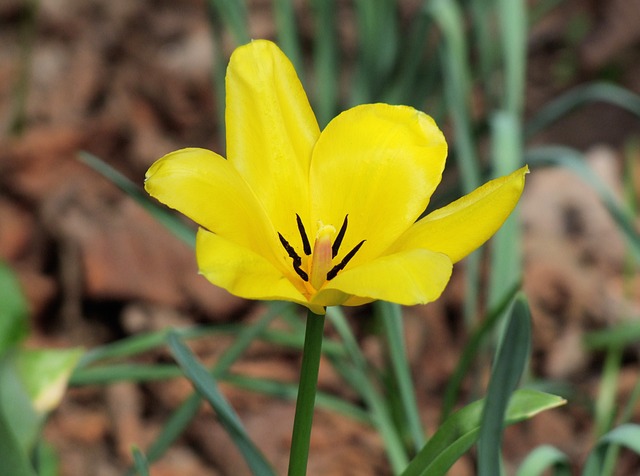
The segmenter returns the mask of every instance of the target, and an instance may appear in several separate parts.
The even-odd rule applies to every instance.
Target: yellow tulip
[[[237,48],[231,56],[226,78],[227,159],[211,151],[194,148],[177,150],[156,161],[147,172],[145,187],[149,194],[199,223],[195,251],[199,270],[210,282],[244,298],[293,301],[301,304],[322,315],[326,306],[363,304],[378,299],[409,305],[437,300],[450,278],[452,265],[489,240],[513,210],[522,192],[526,167],[490,182],[458,200],[416,221],[426,208],[430,198],[441,179],[447,153],[446,139],[431,117],[411,107],[382,104],[359,105],[340,114],[321,131],[294,68],[279,48],[273,42],[258,40]]]

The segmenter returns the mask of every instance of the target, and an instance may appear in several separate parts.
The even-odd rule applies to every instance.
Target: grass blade
[[[291,400],[295,400],[297,393],[297,385],[273,380],[237,374],[225,374],[220,380],[237,387],[273,397]],[[316,396],[316,405],[335,412],[340,413],[362,423],[372,424],[370,416],[360,408],[351,403],[326,393],[318,392]]]
[[[304,71],[302,57],[300,49],[300,42],[297,29],[294,5],[292,0],[274,0],[273,7],[278,43],[282,50],[294,66],[300,80],[304,83]]]
[[[479,400],[468,405],[449,416],[427,443],[400,476],[444,476],[452,465],[471,447],[478,437],[485,400]],[[514,392],[507,408],[504,424],[511,425],[531,418],[541,412],[563,405],[565,400],[556,396],[533,390],[524,389]]]
[[[358,56],[351,92],[351,105],[378,101],[383,86],[387,82],[395,62],[398,46],[398,34],[397,5],[394,0],[357,0],[355,3],[359,43]]]
[[[188,348],[175,333],[170,333],[167,340],[173,355],[185,374],[205,400],[209,403],[216,413],[218,419],[242,454],[248,466],[256,475],[275,476],[275,472],[246,432],[237,414],[218,389],[215,381],[205,367],[200,364]]]
[[[640,118],[640,96],[620,86],[611,83],[601,82],[597,82],[577,87],[556,98],[536,113],[528,122],[525,129],[525,137],[529,138],[548,127],[555,122],[575,109],[586,104],[600,101],[617,106]]]
[[[497,3],[502,43],[504,74],[504,109],[519,119],[523,111],[525,92],[525,80],[528,27],[527,22],[527,6],[525,0],[498,0]]]
[[[526,458],[520,466],[515,476],[541,476],[546,471],[552,469],[555,476],[571,476],[571,466],[567,455],[554,447],[547,445],[542,445],[533,450]]]
[[[237,45],[247,44],[251,39],[247,25],[247,16],[245,0],[209,0],[209,7],[213,9],[213,12],[219,16],[220,22],[226,26],[232,34]]]
[[[147,459],[144,455],[138,448],[134,447],[132,450],[134,465],[137,475],[142,476],[149,476],[149,471]]]
[[[140,364],[129,364],[121,364],[107,365],[91,368],[78,370],[72,375],[69,384],[75,386],[100,385],[108,385],[120,381],[145,382],[149,381],[162,380],[181,377],[183,374],[177,366],[165,364],[148,365]]]
[[[380,301],[376,303],[376,308],[380,315],[384,326],[384,333],[388,346],[393,373],[399,393],[406,424],[417,452],[425,443],[425,435],[418,409],[415,392],[405,349],[404,340],[403,324],[400,306],[396,304]]]
[[[18,344],[28,335],[28,305],[17,277],[11,268],[5,263],[0,260],[0,356],[9,348]]]
[[[341,310],[335,306],[327,310],[327,316],[343,341],[344,346],[355,370],[348,375],[348,381],[364,400],[371,415],[371,418],[383,441],[388,458],[394,472],[399,473],[408,465],[408,458],[401,438],[392,420],[385,402],[377,388],[370,379],[366,360],[357,343]],[[344,370],[345,363],[332,359],[335,368],[339,371]]]
[[[269,306],[269,310],[254,324],[241,329],[238,336],[228,349],[224,352],[212,370],[213,376],[220,376],[227,372],[233,364],[246,350],[257,337],[262,334],[272,321],[289,307],[290,303],[275,302]],[[159,435],[149,447],[146,452],[149,461],[155,461],[160,458],[183,431],[196,414],[200,406],[201,400],[199,393],[194,393],[185,400],[164,425]]]
[[[583,476],[601,476],[603,463],[606,456],[607,448],[611,445],[617,445],[625,447],[640,455],[640,425],[634,424],[626,424],[618,427],[601,437],[596,446],[589,456],[583,470]]]
[[[484,340],[491,332],[495,327],[500,319],[504,316],[504,312],[520,288],[520,282],[506,294],[500,303],[497,303],[471,334],[469,341],[465,347],[454,372],[449,380],[444,394],[442,416],[441,421],[445,421],[448,417],[455,405],[462,381],[474,362]]]
[[[336,0],[310,0],[315,19],[315,28],[313,57],[315,69],[315,110],[320,127],[324,128],[327,124],[338,112],[338,98],[339,94],[338,87],[339,82],[338,73],[338,64],[339,54],[338,35],[336,29]]]
[[[478,446],[478,476],[495,476],[500,474],[501,446],[504,416],[511,396],[517,385],[526,366],[529,356],[531,344],[531,324],[529,307],[523,294],[516,297],[511,309],[508,322],[498,350],[487,392],[486,401],[482,416]]]

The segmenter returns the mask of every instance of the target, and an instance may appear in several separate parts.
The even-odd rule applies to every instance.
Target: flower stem
[[[325,316],[315,314],[309,310],[307,318],[305,337],[300,377],[293,428],[291,450],[290,454],[288,476],[304,476],[306,473],[310,439],[314,409],[317,383],[321,352]]]

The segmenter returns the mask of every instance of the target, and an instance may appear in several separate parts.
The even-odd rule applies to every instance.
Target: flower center
[[[334,265],[333,261],[338,253],[346,232],[348,223],[348,214],[345,218],[337,236],[335,226],[320,224],[312,250],[310,242],[300,216],[296,214],[297,224],[301,239],[303,253],[308,256],[306,269],[303,269],[303,260],[294,247],[278,232],[280,241],[288,255],[292,260],[293,269],[305,282],[309,282],[315,290],[319,290],[325,282],[334,278],[349,262],[359,250],[366,240],[362,240],[350,251],[344,257],[340,262]]]

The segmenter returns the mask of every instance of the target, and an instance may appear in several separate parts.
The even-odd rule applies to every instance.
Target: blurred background
[[[224,70],[232,49],[254,37],[276,40],[295,64],[323,127],[339,111],[358,103],[379,101],[413,105],[436,118],[451,145],[448,167],[434,207],[466,193],[493,176],[503,175],[528,162],[532,169],[518,213],[487,249],[457,267],[444,296],[433,304],[404,310],[408,346],[422,418],[431,432],[437,427],[445,387],[477,322],[520,281],[532,305],[534,336],[530,381],[569,398],[570,404],[509,429],[504,445],[507,468],[513,470],[532,449],[542,443],[558,446],[578,468],[597,437],[618,420],[616,409],[626,405],[626,420],[640,421],[637,399],[640,299],[638,216],[640,181],[640,0],[427,1],[409,0],[224,1],[220,0],[1,0],[0,5],[0,259],[18,279],[28,304],[30,329],[25,345],[35,348],[93,347],[169,326],[250,322],[265,306],[233,297],[198,277],[191,247],[170,232],[100,170],[101,162],[141,187],[146,169],[163,154],[188,145],[209,148],[224,155]],[[192,388],[185,380],[119,381],[108,385],[82,384],[72,378],[71,387],[42,430],[59,455],[61,475],[120,475],[131,461],[130,445],[147,446]],[[310,474],[391,474],[379,438],[369,426],[320,410],[314,429]],[[243,475],[239,457],[209,411],[204,411],[154,467],[152,475]],[[262,449],[279,469],[287,463],[293,403],[227,384],[223,389]],[[242,375],[296,382],[299,362],[296,349],[255,344],[233,368]],[[375,364],[385,358],[364,308],[348,312],[365,354]],[[193,348],[205,362],[213,362],[230,340],[226,336],[195,341]],[[461,384],[461,402],[472,398],[487,380],[487,364]],[[322,367],[320,385],[325,391],[354,398],[330,369]],[[617,474],[637,474],[638,457],[623,453]],[[450,475],[474,475],[473,454],[458,461]],[[169,354],[161,348],[138,358],[139,362],[166,363]]]

